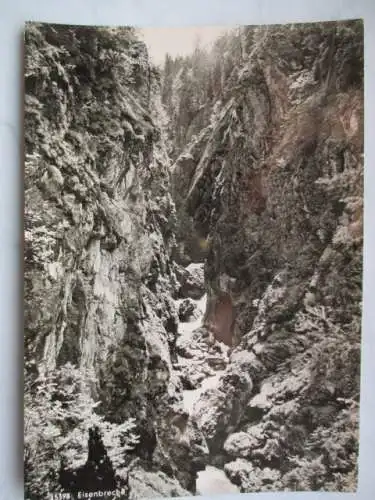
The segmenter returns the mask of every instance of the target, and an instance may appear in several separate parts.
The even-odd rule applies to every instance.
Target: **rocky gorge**
[[[122,498],[136,499],[230,492],[297,490],[354,491],[357,474],[361,325],[363,174],[363,27],[360,20],[330,23],[241,28],[221,37],[209,52],[198,47],[190,57],[167,58],[163,70],[154,67],[135,29],[28,24],[25,33],[25,492],[28,499],[48,498],[51,492],[67,491],[75,498],[80,491],[117,491]]]

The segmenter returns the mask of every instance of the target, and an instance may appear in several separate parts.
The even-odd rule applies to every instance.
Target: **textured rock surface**
[[[178,313],[180,321],[185,322],[196,318],[197,312],[197,307],[194,301],[190,299],[184,299],[179,306]]]
[[[236,459],[236,461],[226,464],[224,470],[233,483],[241,487],[241,492],[252,491],[271,491],[278,488],[277,484],[280,477],[280,472],[277,470],[267,468],[261,469],[255,467],[248,461],[241,459]]]
[[[175,183],[185,189],[187,213],[193,218],[197,234],[208,242],[205,272],[208,296],[205,326],[214,336],[233,347],[228,366],[217,387],[201,395],[198,421],[209,445],[212,459],[222,463],[248,459],[250,463],[241,462],[240,472],[226,468],[244,491],[276,489],[353,489],[355,485],[359,393],[362,249],[363,133],[363,44],[361,23],[353,21],[329,25],[310,25],[250,30],[247,37],[253,47],[232,70],[209,125],[193,138],[173,167]]]
[[[146,50],[130,29],[113,30],[54,26],[29,25],[26,31],[25,110],[25,142],[26,148],[25,191],[25,355],[29,364],[47,373],[69,362],[84,370],[94,371],[91,390],[94,398],[101,402],[100,411],[108,420],[119,424],[128,418],[136,418],[136,431],[140,438],[134,453],[145,461],[145,467],[156,467],[172,477],[178,493],[184,490],[177,483],[194,491],[195,472],[200,469],[202,436],[182,408],[182,385],[172,369],[178,320],[172,297],[174,281],[170,256],[173,239],[174,205],[170,195],[168,160],[158,122],[158,86],[156,77],[148,62]],[[173,492],[167,488],[163,493]]]
[[[175,271],[177,279],[180,285],[178,292],[179,296],[183,298],[190,298],[198,300],[204,295],[205,291],[204,272],[203,268],[203,264],[190,263],[186,268],[175,264]]]
[[[177,481],[170,478],[161,472],[147,472],[141,469],[133,471],[130,475],[129,482],[131,494],[130,492],[129,500],[148,499],[153,499],[159,497],[185,497],[190,495],[190,493],[182,488]]]
[[[110,458],[117,486],[125,487],[130,498],[194,494],[199,470],[210,481],[210,466],[219,467],[241,492],[281,490],[354,490],[358,447],[362,247],[363,133],[363,37],[361,22],[241,29],[216,43],[206,70],[199,50],[191,57],[178,59],[171,74],[164,70],[162,94],[170,113],[169,140],[175,140],[172,167],[163,126],[159,74],[149,65],[147,51],[132,29],[116,29],[29,25],[26,31],[25,98],[25,339],[28,435],[26,462],[29,479],[35,472],[30,465],[44,455],[45,472],[27,494],[33,500],[56,485],[57,452],[53,445],[58,442],[68,469],[81,470],[87,427],[104,426],[111,439],[103,439],[102,454]],[[46,449],[37,448],[41,438],[30,428],[41,419]],[[70,413],[61,424],[60,409],[64,404]],[[67,436],[74,441],[74,449],[66,450]],[[178,84],[181,78],[193,84],[190,89]]]

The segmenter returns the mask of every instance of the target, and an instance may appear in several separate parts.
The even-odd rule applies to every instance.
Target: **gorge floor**
[[[200,357],[207,352],[205,344],[195,338],[194,332],[202,328],[204,315],[206,310],[207,296],[205,293],[199,300],[190,299],[195,306],[195,316],[190,321],[180,322],[178,332],[180,345],[188,344],[190,348],[190,353],[195,353],[195,357],[189,358],[180,354],[178,357],[178,366],[185,367],[190,363],[190,365],[196,365],[199,381],[194,389],[184,389],[183,396],[184,408],[193,419],[195,412],[195,407],[200,404],[200,396],[207,391],[216,388],[221,374],[225,371],[225,367],[228,362],[228,347],[221,343],[219,349],[223,364],[218,370],[207,370],[207,367]],[[203,471],[198,472],[196,486],[197,488],[196,495],[205,495],[231,493],[240,493],[239,488],[230,481],[223,470],[211,465],[207,465]],[[177,310],[184,299],[177,299],[176,304]]]

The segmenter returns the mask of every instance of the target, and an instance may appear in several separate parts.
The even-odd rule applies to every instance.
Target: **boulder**
[[[244,459],[238,459],[229,463],[224,466],[224,471],[233,483],[240,487],[242,493],[261,491],[275,491],[277,488],[278,481],[281,475],[279,471],[267,467],[263,469],[254,466],[248,461]]]
[[[184,300],[180,304],[179,308],[178,313],[180,321],[185,322],[186,322],[192,319],[196,319],[197,313],[197,305],[192,299],[188,298]]]
[[[232,372],[232,368],[228,366],[214,388],[210,388],[203,392],[195,407],[195,417],[205,437],[211,453],[217,453],[222,450],[223,445],[227,436],[234,430],[241,420],[243,413],[252,390],[252,382],[249,376],[245,373],[240,374]]]
[[[175,265],[175,271],[177,279],[180,283],[179,296],[182,298],[191,298],[197,300],[201,298],[204,295],[205,291],[204,272],[203,263],[193,263],[184,268],[176,264]]]
[[[226,453],[231,456],[245,458],[251,456],[252,449],[259,447],[264,439],[264,437],[260,433],[256,431],[252,434],[245,432],[239,432],[231,434],[227,439],[224,444],[224,449]]]

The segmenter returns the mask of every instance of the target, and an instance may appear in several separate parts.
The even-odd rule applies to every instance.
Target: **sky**
[[[234,26],[202,26],[159,28],[140,28],[140,33],[148,48],[151,59],[154,64],[158,65],[163,63],[167,53],[175,57],[179,55],[187,55],[193,52],[195,46],[198,39],[201,47],[209,46],[221,35]]]

